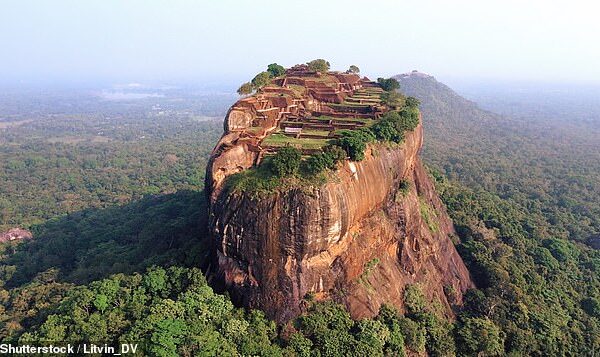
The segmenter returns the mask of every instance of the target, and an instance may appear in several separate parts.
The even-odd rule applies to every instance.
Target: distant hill
[[[447,155],[452,155],[451,151],[455,151],[458,148],[467,148],[479,143],[484,138],[491,140],[498,135],[497,129],[507,134],[515,134],[517,129],[521,124],[515,121],[484,110],[478,107],[477,104],[462,97],[446,85],[438,81],[432,76],[417,72],[410,73],[394,76],[400,83],[401,89],[405,94],[418,98],[421,102],[421,108],[425,119],[424,124],[427,137],[432,138],[431,142],[426,141],[425,146],[426,154],[440,145],[448,149]],[[476,151],[480,150],[479,144]]]
[[[596,199],[600,194],[600,156],[597,149],[598,137],[584,128],[573,124],[567,116],[562,121],[524,116],[506,117],[481,109],[477,104],[462,97],[445,84],[437,81],[434,77],[417,72],[394,76],[400,83],[402,92],[420,99],[425,131],[424,159],[432,167],[443,172],[449,177],[476,189],[482,189],[513,200],[524,207],[529,207],[536,217],[552,224],[552,234],[583,241],[600,230],[600,205]]]
[[[476,104],[464,98],[459,95],[446,85],[437,81],[433,76],[423,73],[414,71],[404,74],[393,76],[398,80],[402,87],[402,91],[411,96],[419,98],[422,102],[424,108],[440,110],[444,109],[449,110],[456,114],[463,114],[465,109],[473,110],[477,110]]]

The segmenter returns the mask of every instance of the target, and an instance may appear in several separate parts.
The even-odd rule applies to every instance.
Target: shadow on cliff
[[[180,191],[176,193],[149,197],[120,206],[114,206],[102,209],[87,209],[48,221],[32,228],[35,239],[8,246],[0,263],[0,272],[6,278],[7,272],[14,271],[7,284],[10,288],[26,284],[34,280],[52,280],[82,284],[118,273],[130,273],[143,270],[150,265],[167,266],[171,265],[192,266],[205,268],[208,263],[209,254],[207,232],[207,206],[204,191]]]

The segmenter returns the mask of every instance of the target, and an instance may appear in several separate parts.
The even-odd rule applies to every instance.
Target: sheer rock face
[[[261,198],[252,198],[243,193],[231,192],[221,184],[228,174],[251,167],[255,155],[245,147],[230,147],[226,143],[234,133],[224,135],[209,161],[207,185],[211,193],[209,228],[215,245],[215,275],[227,288],[234,299],[248,307],[261,309],[279,321],[286,321],[303,312],[305,295],[312,294],[317,299],[332,299],[346,305],[355,319],[375,315],[383,303],[393,304],[402,309],[402,296],[406,284],[419,283],[428,298],[442,302],[448,316],[452,316],[451,305],[462,304],[462,294],[473,285],[468,272],[450,239],[454,232],[453,226],[418,156],[422,143],[422,125],[408,134],[402,145],[371,145],[362,162],[345,162],[328,182],[320,187],[292,189]],[[408,189],[401,188],[403,182],[410,182]]]

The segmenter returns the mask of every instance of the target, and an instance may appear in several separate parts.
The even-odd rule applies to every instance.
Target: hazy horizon
[[[4,83],[68,83],[150,81],[197,81],[234,83],[247,79],[270,63],[277,62],[286,66],[316,58],[326,58],[334,69],[344,69],[356,63],[367,76],[388,76],[415,69],[432,74],[442,81],[471,80],[576,81],[600,82],[600,48],[594,36],[600,32],[600,24],[595,18],[599,6],[583,1],[566,3],[501,1],[486,2],[466,1],[447,2],[431,1],[403,4],[390,1],[375,1],[358,4],[339,1],[290,3],[260,0],[252,2],[213,1],[72,1],[62,0],[43,2],[27,1],[5,1],[0,16],[0,40],[4,54],[0,59],[0,77]]]

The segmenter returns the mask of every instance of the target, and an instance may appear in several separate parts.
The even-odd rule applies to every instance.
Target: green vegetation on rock
[[[360,73],[360,68],[355,65],[350,65],[348,71],[347,69],[347,73],[357,74]]]
[[[296,175],[300,167],[301,157],[301,152],[297,149],[290,146],[286,146],[282,148],[272,157],[271,162],[274,174],[279,177],[292,176]]]
[[[438,222],[435,210],[431,206],[423,197],[419,197],[419,202],[420,214],[426,224],[428,228],[431,232],[439,232],[439,227],[437,223]]]
[[[254,90],[254,86],[249,82],[245,82],[247,83],[244,83],[238,88],[237,93],[240,95],[247,95],[251,94]]]
[[[269,193],[284,187],[293,187],[293,183],[302,184],[323,184],[325,170],[335,170],[339,162],[348,158],[353,161],[360,161],[364,159],[367,144],[378,141],[399,143],[403,141],[405,132],[414,130],[419,122],[419,112],[418,107],[405,106],[399,111],[389,111],[371,126],[353,130],[338,130],[339,139],[325,139],[305,138],[294,138],[280,133],[270,134],[262,143],[275,147],[281,147],[276,154],[268,158],[257,168],[248,169],[246,173],[236,174],[229,178],[231,185],[241,191]],[[312,154],[303,160],[300,152],[297,147],[304,149],[320,149],[320,151]],[[322,120],[332,120],[325,116]]]
[[[381,78],[381,77],[377,79],[378,84],[384,89],[384,91],[390,92],[398,90],[400,87],[399,81],[394,78]]]
[[[350,160],[355,161],[362,161],[364,158],[366,148],[368,143],[372,142],[376,139],[371,130],[367,129],[361,129],[357,130],[340,130],[339,133],[341,136],[338,140],[338,144],[341,148],[345,150]]]
[[[305,165],[308,172],[316,175],[322,172],[327,169],[331,170],[335,170],[340,162],[346,159],[347,155],[345,151],[339,146],[335,145],[328,145],[322,152],[312,155],[305,161]]]
[[[258,89],[265,86],[270,83],[271,79],[272,76],[270,72],[265,71],[257,74],[251,81],[252,86],[256,89]]]
[[[306,190],[312,187],[321,185],[326,182],[326,174],[323,172],[316,173],[311,171],[307,166],[305,161],[301,161],[299,166],[296,166],[296,154],[290,154],[291,159],[280,157],[279,161],[280,169],[275,169],[273,162],[275,156],[266,157],[261,165],[255,168],[249,169],[233,175],[227,178],[227,186],[234,191],[243,192],[253,198],[261,197],[265,195],[269,195],[279,191],[284,191],[298,188],[302,190]],[[279,174],[280,170],[289,170],[293,170],[293,174]],[[297,149],[291,148],[290,152]]]
[[[332,144],[335,140],[327,138],[297,138],[293,137],[280,133],[273,133],[264,139],[263,142],[265,144],[274,147],[279,147],[292,146],[297,148],[306,149],[320,149],[328,145],[328,144]]]
[[[386,92],[382,93],[380,97],[382,102],[391,108],[398,109],[399,109],[405,106],[406,105],[410,105],[406,102],[408,98],[404,98],[406,97],[400,93],[395,91],[390,91],[392,92]]]
[[[284,73],[285,75],[285,68],[282,66],[276,63],[273,63],[268,65],[267,70],[271,75],[273,77],[278,77],[283,75]]]
[[[307,63],[309,69],[316,72],[325,73],[329,71],[330,67],[330,63],[327,61],[323,59],[316,59]]]

